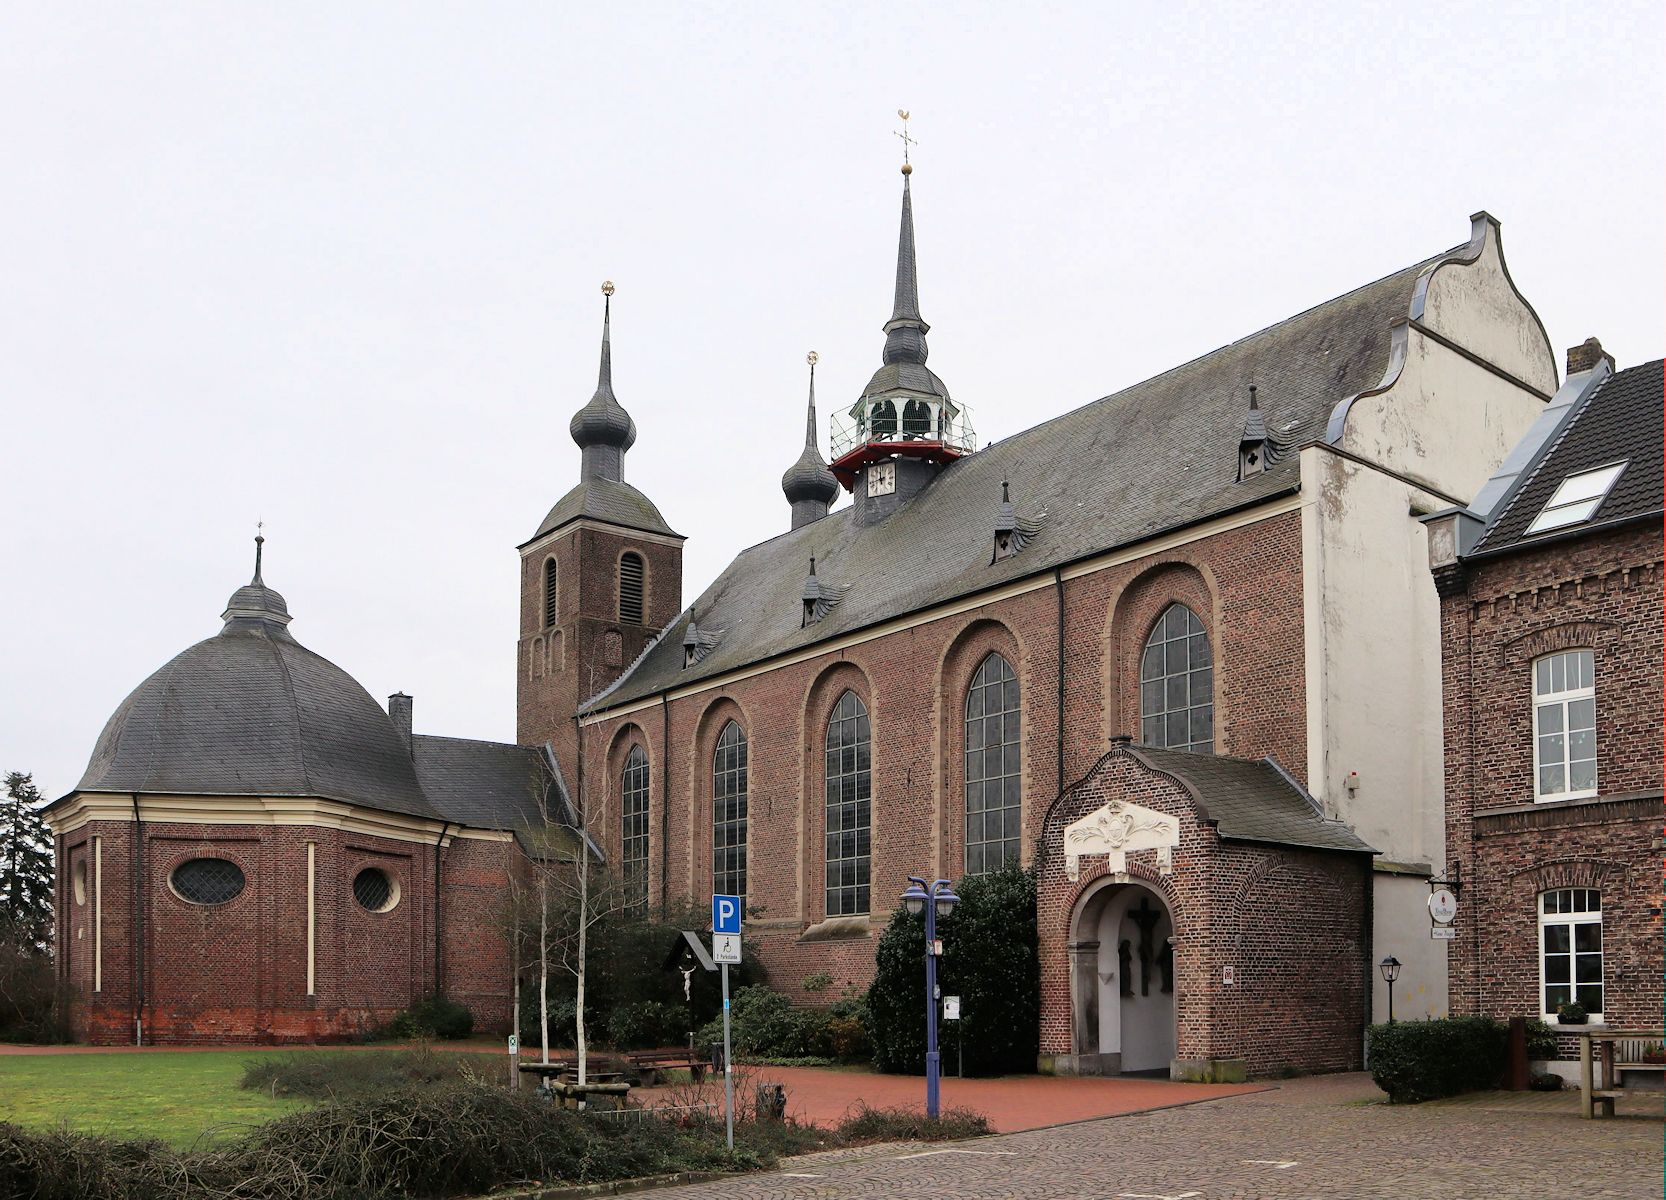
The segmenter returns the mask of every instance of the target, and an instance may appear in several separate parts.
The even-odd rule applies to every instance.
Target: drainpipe
[[[145,999],[144,957],[145,947],[143,898],[146,890],[144,880],[144,830],[139,808],[139,792],[131,793],[134,834],[134,850],[132,868],[133,919],[135,932],[133,958],[134,986],[134,1025],[135,1045],[143,1045],[143,1026]]]
[[[660,841],[661,861],[661,900],[662,914],[668,907],[669,863],[669,763],[670,753],[668,693],[661,692],[662,712],[662,748],[660,774],[661,778],[661,834]]]
[[[441,887],[441,847],[451,824],[448,820],[442,826],[442,830],[433,847],[433,884],[434,896],[433,900],[434,924],[434,992],[436,996],[443,995],[442,958]]]
[[[1057,615],[1057,665],[1056,758],[1056,795],[1062,794],[1064,770],[1065,720],[1065,600],[1061,567],[1054,569]]]

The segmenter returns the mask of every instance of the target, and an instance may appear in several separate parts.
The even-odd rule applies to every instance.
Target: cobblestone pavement
[[[838,1197],[1081,1198],[1108,1200],[1639,1200],[1662,1195],[1662,1124],[1657,1115],[1585,1122],[1577,1117],[1577,1092],[1562,1110],[1511,1106],[1507,1096],[1490,1105],[1470,1103],[1388,1107],[1365,1075],[1293,1080],[1269,1091],[1171,1109],[933,1147],[880,1147],[793,1159],[782,1171],[657,1191],[655,1200],[702,1197],[831,1200]]]

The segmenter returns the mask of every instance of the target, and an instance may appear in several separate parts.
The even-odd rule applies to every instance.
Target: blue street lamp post
[[[938,1003],[936,973],[936,959],[939,952],[936,931],[937,918],[947,918],[959,901],[948,880],[939,879],[928,885],[921,877],[909,876],[911,886],[902,894],[902,902],[909,913],[917,915],[923,911],[925,915],[926,968],[926,1009],[927,1031],[926,1073],[927,1081],[926,1109],[928,1118],[935,1119],[939,1117],[940,1057],[938,1043]]]

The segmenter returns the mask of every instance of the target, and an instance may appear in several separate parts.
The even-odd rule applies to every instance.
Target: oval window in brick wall
[[[399,901],[400,891],[397,882],[386,871],[371,866],[360,871],[353,880],[353,894],[359,905],[371,913],[384,913],[394,908]]]
[[[242,869],[235,863],[219,858],[197,858],[179,864],[170,875],[170,887],[179,898],[189,903],[201,905],[217,905],[226,903],[235,898],[243,891],[246,881]]]

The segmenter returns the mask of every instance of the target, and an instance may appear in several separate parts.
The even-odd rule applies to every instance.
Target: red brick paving
[[[1011,1133],[1090,1119],[1158,1109],[1266,1090],[1262,1085],[1188,1084],[1155,1079],[1030,1076],[981,1079],[946,1078],[942,1081],[941,1104],[946,1108],[967,1108],[985,1115],[996,1132]],[[736,1074],[737,1105],[751,1101],[750,1089],[767,1080],[786,1085],[789,1116],[815,1125],[832,1125],[863,1101],[872,1107],[924,1107],[924,1078],[805,1068],[746,1067]],[[685,1100],[686,1088],[655,1088],[632,1093],[646,1103]],[[701,1091],[721,1101],[721,1076]]]

